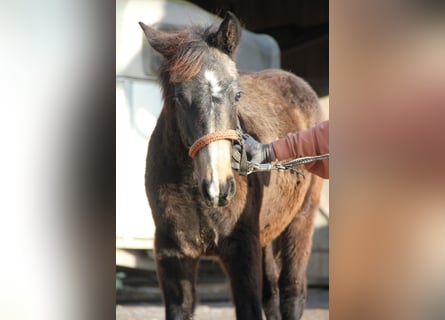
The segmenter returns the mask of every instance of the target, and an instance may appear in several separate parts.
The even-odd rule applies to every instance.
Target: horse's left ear
[[[211,35],[208,40],[209,44],[219,49],[233,58],[236,49],[240,41],[241,35],[241,25],[239,21],[234,14],[228,11],[217,32]]]
[[[139,22],[139,26],[140,25],[148,41],[153,49],[160,53],[164,57],[168,58],[175,52],[176,48],[177,39],[175,34],[164,32],[156,29],[143,23],[144,22]]]

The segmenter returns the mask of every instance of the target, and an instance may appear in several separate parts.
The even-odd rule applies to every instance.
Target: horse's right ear
[[[228,11],[220,26],[218,30],[215,34],[211,35],[208,40],[210,45],[214,46],[219,49],[233,58],[236,49],[240,41],[241,37],[241,25],[239,21],[234,14]]]
[[[139,22],[139,26],[140,25],[148,41],[152,48],[158,52],[163,56],[168,58],[174,50],[173,46],[173,37],[167,33],[156,29],[143,23],[144,22]]]

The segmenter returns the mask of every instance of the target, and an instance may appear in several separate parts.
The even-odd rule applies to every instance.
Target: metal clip
[[[249,163],[248,166],[248,174],[255,172],[261,172],[270,171],[275,168],[273,166],[273,165],[269,163],[260,164],[256,163]]]

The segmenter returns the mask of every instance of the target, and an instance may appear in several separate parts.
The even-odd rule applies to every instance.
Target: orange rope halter
[[[235,130],[227,129],[229,130],[225,130],[213,132],[203,136],[193,143],[189,150],[189,156],[193,159],[196,155],[199,150],[210,143],[214,142],[215,141],[227,139],[230,140],[237,140],[239,136],[238,135],[237,131]]]

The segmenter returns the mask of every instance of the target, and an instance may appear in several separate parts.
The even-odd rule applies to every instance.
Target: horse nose
[[[233,176],[228,177],[224,183],[220,183],[217,181],[210,181],[206,179],[202,182],[201,187],[201,191],[206,202],[210,206],[215,207],[222,207],[227,205],[233,197],[236,191],[236,187],[235,180]]]

